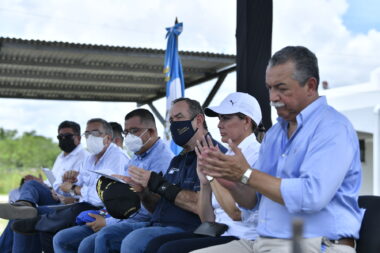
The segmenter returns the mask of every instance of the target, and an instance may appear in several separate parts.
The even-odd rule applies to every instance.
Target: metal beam
[[[187,83],[186,83],[185,87],[188,88],[189,88],[198,84],[206,82],[218,77],[223,74],[228,73],[226,74],[236,71],[236,64],[231,65],[231,66],[224,69],[220,71],[219,71],[209,74],[203,78],[201,78],[197,80]]]
[[[229,73],[224,73],[220,75],[217,81],[212,89],[209,94],[202,106],[203,109],[209,106],[209,105],[219,89],[223,83],[225,79],[228,74]]]
[[[165,127],[165,120],[153,104],[151,101],[149,104],[148,102],[148,105],[155,115],[159,120],[164,127]]]
[[[203,78],[201,78],[191,82],[185,83],[185,88],[189,88],[193,86],[197,85],[201,83],[209,81],[225,74],[228,74],[235,71],[236,69],[236,65],[234,64],[227,68],[217,72],[210,74],[209,74]],[[166,95],[166,92],[161,92],[157,94],[157,96],[152,100],[148,100],[143,103],[143,104],[147,104],[163,97]]]

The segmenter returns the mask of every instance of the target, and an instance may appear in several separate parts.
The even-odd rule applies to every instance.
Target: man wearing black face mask
[[[14,232],[11,230],[12,219],[27,218],[31,218],[37,216],[37,211],[34,207],[38,205],[53,205],[61,203],[68,203],[74,200],[59,189],[64,179],[64,175],[71,178],[71,180],[75,180],[77,174],[71,172],[79,169],[80,165],[89,154],[80,144],[80,125],[75,122],[69,121],[63,121],[58,128],[58,136],[59,146],[62,151],[58,156],[53,166],[52,171],[56,179],[53,186],[53,190],[50,189],[48,181],[44,182],[36,180],[29,180],[24,183],[20,189],[20,195],[19,200],[11,204],[0,204],[0,218],[9,219],[11,220],[8,224],[3,233],[1,240],[5,239],[11,241],[5,245],[12,247],[13,235]],[[13,245],[13,248],[1,250],[16,252],[31,252],[38,249],[38,235],[36,238],[29,236],[17,235],[19,243]]]
[[[142,202],[147,209],[152,212],[152,217],[149,222],[137,222],[117,230],[119,237],[124,236],[124,240],[120,241],[114,236],[111,238],[107,232],[111,233],[112,227],[100,232],[96,240],[96,247],[105,247],[110,244],[113,250],[118,250],[122,253],[126,252],[131,253],[143,252],[150,240],[161,235],[187,231],[192,232],[200,223],[197,206],[198,194],[200,187],[199,181],[196,170],[197,158],[194,150],[197,140],[202,140],[208,133],[203,111],[198,101],[186,98],[181,98],[174,101],[170,115],[171,125],[171,131],[173,139],[177,144],[183,147],[183,151],[172,159],[165,175],[163,176],[155,172],[142,169],[135,166],[130,166],[128,171],[131,178],[130,184],[134,187],[135,191],[139,192]],[[227,151],[221,144],[219,147],[222,151]]]
[[[19,200],[12,204],[0,204],[0,218],[8,219],[31,218],[36,216],[37,211],[34,207],[37,205],[51,205],[73,201],[69,196],[71,196],[62,192],[59,187],[69,176],[71,181],[75,179],[77,173],[71,171],[77,171],[83,161],[89,154],[80,144],[80,125],[71,121],[63,121],[58,128],[58,136],[59,146],[62,151],[57,158],[52,169],[52,172],[56,179],[52,187],[53,191],[48,187],[48,182],[43,183],[35,180],[26,181],[21,188]]]

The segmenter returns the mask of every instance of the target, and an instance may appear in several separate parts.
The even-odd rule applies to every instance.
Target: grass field
[[[8,220],[0,219],[0,233],[1,235],[8,222]],[[8,196],[6,195],[0,195],[0,203],[6,203],[8,200]]]

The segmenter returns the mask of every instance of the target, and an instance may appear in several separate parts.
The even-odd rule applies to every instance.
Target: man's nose
[[[270,101],[275,102],[279,100],[279,98],[278,94],[275,90],[271,89],[270,91],[269,89],[269,97]]]

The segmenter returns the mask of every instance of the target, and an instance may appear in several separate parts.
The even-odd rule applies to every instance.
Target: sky
[[[236,0],[143,0],[137,1],[125,0],[3,0],[0,9],[0,36],[4,37],[80,43],[165,49],[165,27],[173,25],[176,16],[184,25],[184,29],[179,38],[179,50],[235,54]],[[315,52],[319,60],[321,80],[327,80],[332,88],[340,86],[358,84],[368,81],[371,73],[380,66],[380,20],[377,15],[380,11],[380,0],[273,0],[273,27],[272,50],[274,52],[288,45],[303,45]],[[123,124],[125,114],[137,107],[135,103],[88,102],[9,99],[0,99],[0,127],[7,129],[16,129],[20,132],[35,130],[39,134],[55,139],[58,124],[64,120],[72,120],[81,124],[83,130],[88,119],[98,117]],[[230,74],[210,105],[216,105],[229,93],[236,90],[236,75]],[[197,98],[202,104],[215,81],[187,90],[185,95],[191,98]],[[218,138],[217,120],[207,118],[210,131]],[[154,104],[163,115],[165,110],[165,101],[161,99]],[[159,133],[164,132],[159,124]]]

